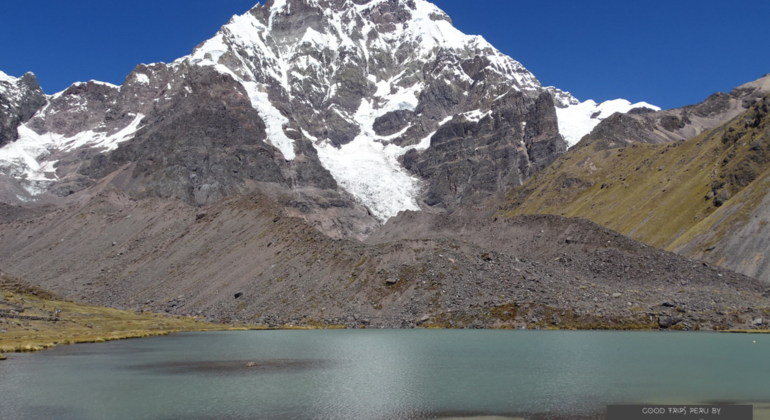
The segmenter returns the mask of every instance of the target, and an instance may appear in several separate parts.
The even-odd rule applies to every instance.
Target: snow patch
[[[121,89],[119,88],[121,87],[108,82],[105,82],[94,80],[93,79],[88,82],[91,83],[92,83],[105,86],[113,89],[117,90]],[[146,83],[149,83],[149,79],[148,78]]]
[[[207,41],[197,50],[192,54],[193,64],[204,60],[209,61],[214,65],[224,53],[228,50],[228,46],[224,41],[222,33]]]
[[[294,149],[294,141],[287,137],[283,129],[284,126],[289,124],[289,120],[281,114],[279,110],[272,105],[268,98],[268,93],[259,91],[259,86],[253,82],[242,82],[248,93],[253,106],[257,109],[260,115],[266,124],[268,139],[270,143],[281,151],[285,159],[290,161],[295,159],[296,155]]]
[[[401,88],[391,95],[390,83],[387,88],[385,88],[378,84],[378,93],[375,95],[385,101],[385,104],[380,107],[377,111],[378,117],[386,114],[389,112],[399,110],[407,110],[414,111],[419,103],[418,95],[426,86],[422,83],[417,83],[407,88]]]
[[[55,180],[55,161],[46,160],[53,151],[69,151],[85,146],[93,148],[103,148],[103,153],[116,149],[120,143],[132,139],[138,130],[144,115],[138,114],[130,124],[115,134],[97,133],[90,131],[82,132],[70,137],[55,133],[38,134],[23,124],[18,128],[19,139],[0,148],[0,173],[19,179],[22,184],[31,195],[39,195],[46,191],[46,186]],[[54,173],[52,180],[50,173]]]
[[[574,105],[567,106],[566,108],[556,108],[559,128],[560,132],[567,142],[569,148],[578,143],[583,137],[591,132],[601,121],[617,112],[626,113],[635,108],[644,107],[659,111],[659,107],[643,102],[632,104],[628,101],[623,99],[609,100],[597,105],[596,101],[590,100]]]
[[[398,138],[405,134],[405,133],[414,125],[410,123],[405,127],[398,132],[394,134],[386,136],[377,136],[377,140],[380,141],[390,141]]]
[[[466,120],[474,122],[479,122],[479,121],[487,116],[492,114],[492,111],[482,112],[479,109],[460,114],[461,115],[462,115]]]
[[[321,33],[309,27],[306,31],[303,37],[300,41],[300,43],[308,43],[314,45],[318,50],[322,50],[325,48],[336,50],[339,48],[339,44],[336,38],[328,34]]]
[[[150,81],[148,76],[144,74],[140,73],[137,73],[135,76],[136,82],[141,84],[148,85],[149,85]]]
[[[4,73],[0,72],[0,90],[6,97],[9,102],[8,106],[13,107],[17,106],[19,102],[22,98],[23,94],[22,88],[19,83],[19,79],[8,75]]]
[[[1,71],[0,72],[0,82],[3,82],[15,84],[16,83],[18,79],[14,77],[8,75]]]
[[[362,204],[369,208],[373,215],[383,222],[405,210],[419,210],[416,200],[420,187],[419,181],[405,170],[398,161],[399,157],[412,149],[426,150],[430,144],[430,136],[417,145],[402,147],[392,144],[386,146],[378,141],[385,139],[376,135],[372,127],[375,119],[379,116],[385,114],[390,107],[375,110],[370,102],[364,99],[353,118],[363,130],[352,142],[337,149],[328,140],[316,145],[320,162],[332,175],[339,184]]]

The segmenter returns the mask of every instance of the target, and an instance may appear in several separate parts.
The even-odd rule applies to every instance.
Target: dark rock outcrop
[[[512,93],[494,104],[492,110],[476,121],[466,116],[459,116],[443,126],[431,139],[431,147],[422,153],[412,150],[404,156],[403,162],[406,167],[427,181],[428,187],[422,201],[428,206],[452,210],[463,204],[472,204],[497,193],[503,193],[513,186],[519,186],[534,173],[544,168],[566,151],[566,144],[558,132],[557,122],[552,97],[544,93],[535,100],[519,93]]]
[[[102,124],[106,120],[107,112],[117,99],[120,92],[120,87],[93,81],[83,83],[77,83],[52,98],[48,107],[29,122],[28,127],[40,134],[48,132],[60,134],[69,137],[82,132],[90,130],[108,132],[110,127]]]
[[[16,79],[7,76],[0,78],[0,147],[18,139],[17,129],[21,124],[26,122],[48,102],[34,74],[27,73],[20,78]]]

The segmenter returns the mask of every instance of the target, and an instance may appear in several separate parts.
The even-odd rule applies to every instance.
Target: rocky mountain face
[[[18,139],[18,127],[29,120],[47,101],[46,97],[38,83],[36,78],[31,72],[17,79],[0,72],[0,148]]]
[[[480,204],[492,193],[505,191],[512,186],[520,185],[534,173],[548,166],[560,155],[566,151],[566,145],[559,134],[551,96],[547,94],[541,94],[528,114],[520,115],[526,98],[520,94],[512,94],[499,100],[490,111],[484,114],[464,114],[443,125],[431,139],[431,147],[420,154],[415,148],[407,152],[403,158],[404,166],[422,178],[431,180],[422,201],[430,206],[454,209],[463,204]]]
[[[767,236],[763,230],[768,221],[764,205],[767,200],[767,180],[770,167],[770,131],[768,76],[734,90],[731,95],[715,94],[701,104],[677,110],[639,115],[614,116],[603,122],[577,146],[564,155],[551,166],[508,195],[504,213],[510,215],[551,213],[571,217],[583,217],[652,245],[738,271],[770,283],[770,267],[764,258]],[[714,109],[715,98],[725,98],[724,104],[736,103],[738,97],[743,97],[738,106],[744,111],[726,122],[690,139],[658,144],[647,144],[644,136],[630,144],[616,136],[620,129],[611,122],[641,118],[661,120],[674,112],[690,113],[692,121],[696,110]],[[655,132],[641,130],[642,134]]]
[[[195,48],[192,54],[174,62],[138,66],[120,87],[97,82],[79,83],[51,97],[26,95],[31,99],[14,104],[18,137],[13,146],[0,149],[0,198],[6,202],[56,203],[77,198],[99,182],[109,182],[137,197],[177,198],[198,206],[256,188],[269,192],[292,211],[332,235],[362,237],[402,210],[452,211],[463,204],[473,203],[522,183],[565,151],[552,98],[557,91],[559,100],[576,102],[568,93],[544,88],[530,72],[479,37],[457,32],[446,13],[424,0],[272,0],[230,20],[214,37]]]

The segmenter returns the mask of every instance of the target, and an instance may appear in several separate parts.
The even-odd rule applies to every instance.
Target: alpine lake
[[[263,420],[402,420],[467,418],[484,419],[520,418],[531,419],[605,419],[608,404],[751,404],[755,420],[770,419],[770,335],[664,332],[443,330],[316,330],[185,333],[162,337],[65,346],[34,354],[12,354],[0,364],[0,419],[154,420]]]

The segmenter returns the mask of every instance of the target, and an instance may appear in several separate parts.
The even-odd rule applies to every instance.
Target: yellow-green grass
[[[259,325],[223,325],[204,322],[196,318],[127,311],[78,303],[69,301],[43,298],[32,294],[4,291],[6,299],[10,304],[25,308],[20,316],[47,318],[49,320],[31,320],[8,318],[0,327],[5,333],[0,334],[0,353],[37,351],[63,344],[94,343],[123,339],[165,335],[176,332],[195,331],[248,330],[267,328]]]
[[[287,325],[283,325],[278,329],[285,330],[331,330],[346,329],[347,327],[343,325],[325,325],[327,324],[320,325],[316,324],[300,325],[289,324]]]
[[[702,257],[706,250],[715,245],[738,226],[748,221],[753,211],[765,200],[767,191],[770,191],[770,170],[768,170],[750,185],[735,196],[725,205],[717,210],[704,220],[693,227],[670,244],[667,249],[674,252],[690,243],[696,241],[703,242],[698,244],[700,251],[689,255],[698,258]]]

